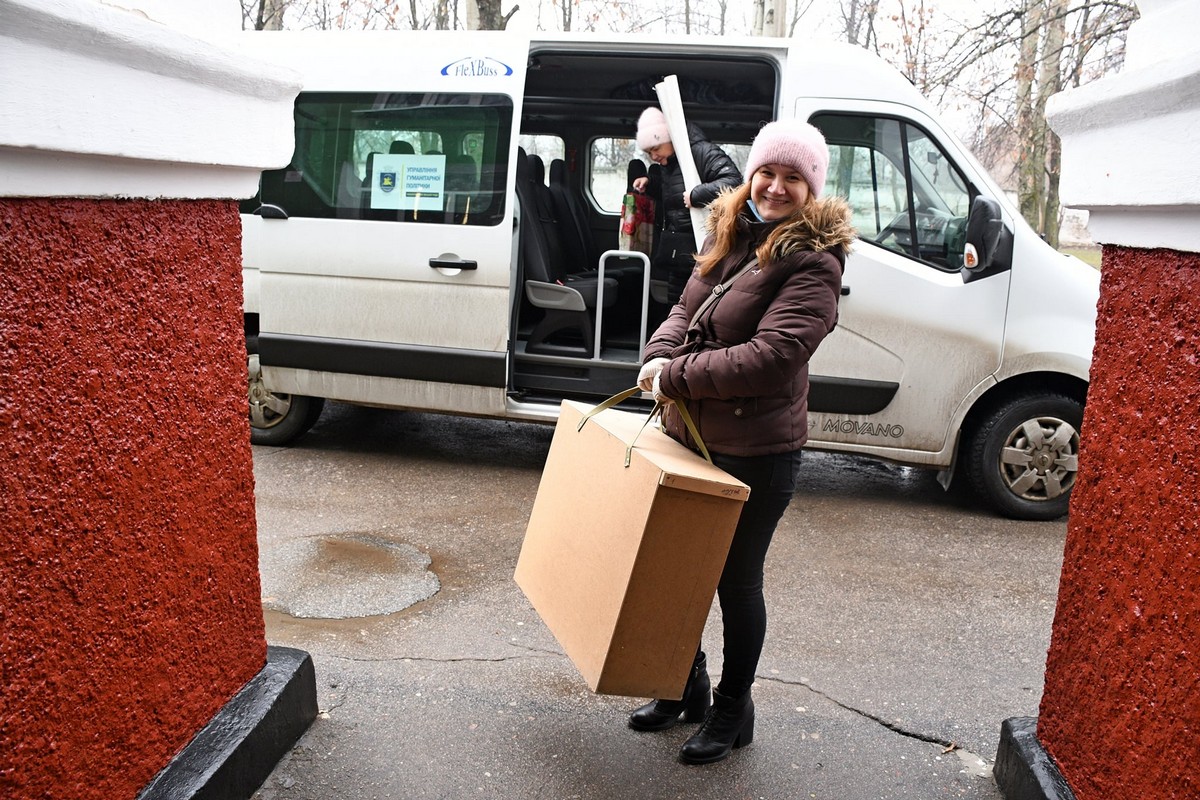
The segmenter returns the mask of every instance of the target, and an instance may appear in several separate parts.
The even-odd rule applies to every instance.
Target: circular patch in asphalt
[[[440,580],[429,569],[431,558],[412,546],[369,534],[348,534],[296,540],[262,555],[260,565],[263,607],[300,618],[343,619],[392,614],[431,597],[440,589]]]

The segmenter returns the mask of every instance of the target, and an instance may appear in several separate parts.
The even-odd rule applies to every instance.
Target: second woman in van
[[[722,672],[709,709],[710,686],[704,652],[698,652],[681,701],[656,700],[632,712],[628,725],[638,730],[663,730],[684,718],[704,723],[683,745],[679,755],[685,763],[701,764],[721,760],[753,738],[754,714],[751,690],[765,637],[764,562],[774,531],[796,488],[802,446],[807,442],[808,363],[813,353],[835,326],[844,262],[854,236],[848,204],[840,198],[821,198],[829,159],[822,133],[808,123],[792,120],[768,123],[755,138],[747,162],[748,183],[722,194],[711,206],[709,233],[680,301],[648,343],[638,385],[667,404],[663,428],[684,445],[695,446],[672,403],[685,405],[717,465],[750,486],[718,586],[724,639]]]
[[[659,182],[644,177],[634,180],[633,187],[636,191],[650,194],[661,203],[657,216],[659,228],[653,254],[653,267],[665,271],[670,304],[677,302],[694,265],[695,241],[690,209],[709,206],[722,190],[736,187],[742,183],[742,175],[733,161],[720,147],[708,141],[700,129],[692,123],[688,125],[689,145],[700,182],[688,191],[663,111],[649,106],[639,116],[636,139],[637,145],[662,169]]]

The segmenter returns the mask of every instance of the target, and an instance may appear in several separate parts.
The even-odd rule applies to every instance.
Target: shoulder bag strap
[[[724,282],[713,287],[712,291],[695,313],[688,324],[688,329],[692,328],[704,312],[723,295],[726,290],[740,277],[755,266],[758,261],[757,257],[751,259],[751,260]]]

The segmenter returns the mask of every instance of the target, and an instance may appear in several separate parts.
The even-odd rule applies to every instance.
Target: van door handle
[[[450,259],[443,257],[435,257],[429,259],[429,264],[431,268],[457,269],[460,270],[477,270],[477,262],[473,260]]]
[[[847,285],[842,285],[840,291],[841,296],[848,296],[850,293],[850,287]]]

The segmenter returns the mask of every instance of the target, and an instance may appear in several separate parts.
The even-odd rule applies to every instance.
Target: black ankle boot
[[[680,751],[680,759],[687,764],[706,764],[716,762],[728,756],[733,749],[751,744],[753,738],[754,710],[751,693],[748,689],[743,695],[737,698],[730,698],[717,691],[713,691],[713,705],[700,729],[684,743]]]
[[[681,700],[655,700],[633,711],[629,718],[629,727],[641,731],[657,731],[669,728],[676,724],[682,714],[684,722],[699,722],[703,720],[710,704],[711,683],[706,670],[706,658],[701,652],[694,663],[682,696]]]

